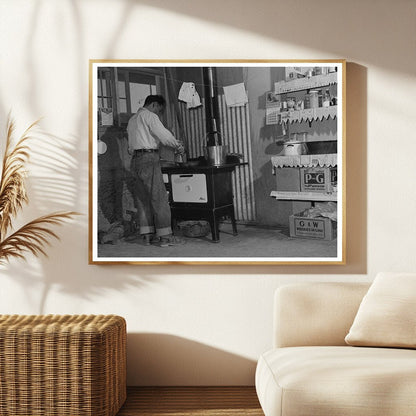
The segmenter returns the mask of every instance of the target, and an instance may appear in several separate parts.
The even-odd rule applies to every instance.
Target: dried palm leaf
[[[70,211],[66,212],[58,212],[43,216],[31,221],[7,237],[5,237],[12,226],[12,220],[25,203],[28,203],[28,198],[25,187],[25,181],[27,174],[25,166],[29,158],[29,148],[25,142],[31,137],[30,133],[38,121],[31,124],[25,131],[18,141],[13,146],[13,138],[15,127],[13,120],[9,116],[7,127],[7,134],[5,150],[0,181],[0,264],[7,262],[11,257],[24,258],[24,252],[30,252],[35,255],[42,254],[46,256],[45,247],[50,244],[49,239],[54,238],[59,239],[56,233],[49,228],[51,226],[60,225],[64,221],[79,213]]]
[[[34,256],[41,254],[46,256],[45,247],[50,244],[49,239],[52,237],[60,240],[57,234],[49,228],[52,225],[60,225],[66,220],[77,214],[76,212],[58,212],[43,216],[31,221],[23,226],[18,230],[0,242],[0,264],[4,264],[11,257],[24,258],[24,252],[31,252]]]
[[[15,128],[14,122],[9,118],[7,128],[6,146],[4,155],[0,183],[0,237],[4,236],[12,225],[12,219],[23,206],[23,204],[28,202],[28,199],[25,187],[25,179],[27,175],[25,165],[29,158],[29,150],[25,142],[30,137],[29,134],[37,122],[29,126],[13,147],[13,136]]]

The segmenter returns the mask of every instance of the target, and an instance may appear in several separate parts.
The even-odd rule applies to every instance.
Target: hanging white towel
[[[227,86],[223,87],[226,104],[231,107],[243,106],[248,103],[248,99],[244,83],[240,83],[235,85]]]
[[[112,126],[114,122],[113,116],[113,112],[111,108],[100,108],[101,124],[103,126]]]
[[[196,92],[195,84],[191,82],[184,82],[181,87],[179,92],[178,99],[187,103],[187,107],[188,109],[197,107],[201,105],[201,102],[200,97],[197,91]]]

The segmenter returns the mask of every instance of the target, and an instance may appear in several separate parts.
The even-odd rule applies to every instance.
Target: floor
[[[105,258],[153,258],[158,257],[169,258],[196,257],[219,258],[223,257],[240,258],[270,258],[275,259],[303,257],[310,258],[328,258],[337,256],[337,238],[330,241],[318,239],[290,238],[288,229],[237,224],[238,235],[233,236],[231,223],[225,222],[220,225],[220,242],[214,243],[211,239],[211,234],[201,238],[192,238],[184,237],[179,228],[177,234],[182,236],[185,244],[171,247],[145,246],[143,238],[134,236],[98,245],[98,256]]]
[[[128,387],[127,395],[127,399],[117,416],[136,416],[140,415],[155,416],[258,416],[264,416],[259,404],[254,387],[242,386],[237,387]]]

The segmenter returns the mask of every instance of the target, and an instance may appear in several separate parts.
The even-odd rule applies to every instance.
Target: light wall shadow
[[[177,336],[167,334],[145,333],[129,333],[127,337],[127,384],[131,386],[165,386],[174,385],[179,386],[194,385],[254,385],[255,361],[194,341]]]
[[[179,15],[187,16],[252,33],[300,47],[310,48],[315,53],[320,50],[323,55],[319,58],[324,58],[330,55],[340,58],[354,56],[354,60],[363,62],[383,68],[400,72],[414,74],[413,54],[403,52],[403,48],[397,46],[402,44],[401,33],[397,28],[397,24],[413,28],[415,15],[414,3],[410,1],[399,1],[393,8],[390,0],[380,0],[376,3],[371,0],[355,0],[346,2],[329,0],[301,1],[281,1],[259,0],[254,3],[237,0],[213,0],[209,2],[202,0],[194,0],[190,2],[186,0],[169,1],[161,0],[128,0],[128,4],[143,5],[169,11]],[[273,59],[305,59],[305,53],[301,51],[301,56],[281,56],[277,48]]]

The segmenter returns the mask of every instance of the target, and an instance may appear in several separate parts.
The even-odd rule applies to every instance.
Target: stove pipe
[[[219,117],[219,110],[218,97],[216,89],[216,77],[215,68],[209,67],[203,67],[202,72],[204,88],[206,119],[207,146],[218,146],[222,145],[221,135],[219,129],[220,122]]]

